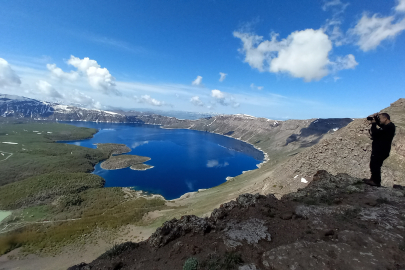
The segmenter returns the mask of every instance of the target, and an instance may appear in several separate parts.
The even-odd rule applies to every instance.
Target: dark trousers
[[[371,157],[370,162],[371,180],[373,180],[379,187],[381,184],[381,165],[382,167],[384,160],[389,156],[383,155],[372,154]]]

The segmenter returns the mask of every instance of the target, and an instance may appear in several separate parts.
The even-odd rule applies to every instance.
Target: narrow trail
[[[57,220],[43,221],[25,222],[6,224],[5,227],[0,230],[0,234],[6,233],[17,229],[20,228],[27,226],[31,224],[43,224],[61,222],[72,221],[81,220],[81,218],[78,218],[74,219]],[[10,224],[11,229],[7,230],[6,230],[9,226]]]
[[[5,151],[0,151],[0,154],[4,154],[3,155],[0,156],[4,156],[5,153],[6,154],[10,155],[9,156],[2,160],[0,160],[0,162],[3,161],[5,161],[13,155],[13,153],[3,152]]]

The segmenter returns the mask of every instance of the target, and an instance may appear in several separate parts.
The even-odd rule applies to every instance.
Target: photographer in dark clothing
[[[369,185],[374,186],[381,187],[381,167],[385,159],[389,156],[391,148],[392,141],[394,137],[395,133],[395,126],[390,120],[390,116],[386,113],[377,113],[367,117],[371,124],[369,132],[373,141],[372,144],[372,150],[370,162],[371,179],[364,179],[364,182]]]

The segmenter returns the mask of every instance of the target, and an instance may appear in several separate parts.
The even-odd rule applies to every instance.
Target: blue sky
[[[404,32],[405,28],[405,0],[364,0],[350,1],[338,0],[316,1],[311,0],[293,1],[209,1],[205,0],[185,1],[27,1],[12,0],[0,2],[0,93],[14,94],[67,104],[79,104],[91,108],[109,109],[114,108],[147,108],[232,114],[240,113],[275,119],[296,119],[342,117],[364,117],[385,107],[404,96],[405,74]]]

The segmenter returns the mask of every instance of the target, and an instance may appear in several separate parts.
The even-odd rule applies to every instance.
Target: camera
[[[380,123],[380,118],[378,114],[376,116],[372,117],[368,116],[370,117],[366,117],[368,118],[366,119],[370,121],[375,120],[376,123]]]

